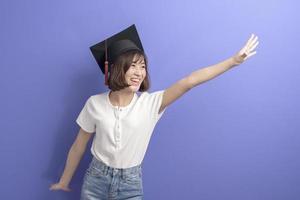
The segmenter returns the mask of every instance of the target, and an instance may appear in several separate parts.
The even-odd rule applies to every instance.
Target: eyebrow
[[[134,64],[138,62],[137,61],[133,61]],[[145,64],[145,62],[141,62],[140,64]]]

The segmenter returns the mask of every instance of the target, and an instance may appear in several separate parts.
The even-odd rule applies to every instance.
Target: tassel
[[[107,51],[107,40],[105,40],[105,85],[108,85],[108,66]]]
[[[108,61],[105,61],[105,85],[108,85]]]

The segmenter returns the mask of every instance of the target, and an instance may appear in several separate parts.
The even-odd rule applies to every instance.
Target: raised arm
[[[191,73],[191,74],[175,83],[164,91],[162,103],[160,108],[159,113],[166,107],[192,88],[200,84],[212,79],[230,69],[235,66],[239,65],[252,56],[256,54],[256,51],[254,51],[258,44],[258,37],[252,34],[250,38],[242,49],[237,53],[233,56],[221,62],[211,66],[205,67]]]

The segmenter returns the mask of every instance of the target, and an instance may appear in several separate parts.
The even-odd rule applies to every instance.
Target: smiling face
[[[135,55],[131,64],[125,74],[125,81],[131,86],[127,87],[133,92],[137,92],[139,89],[147,74],[146,67],[146,65],[143,57],[141,56],[139,56],[139,57]]]
[[[150,87],[150,79],[148,71],[148,64],[147,57],[143,52],[136,50],[128,51],[118,56],[118,58],[111,64],[109,76],[108,81],[108,88],[114,91],[124,90],[128,92],[135,92],[139,91],[142,92],[147,91]]]

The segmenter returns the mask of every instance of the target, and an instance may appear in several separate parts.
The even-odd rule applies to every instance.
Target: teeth
[[[130,79],[134,82],[139,82],[139,79]]]

